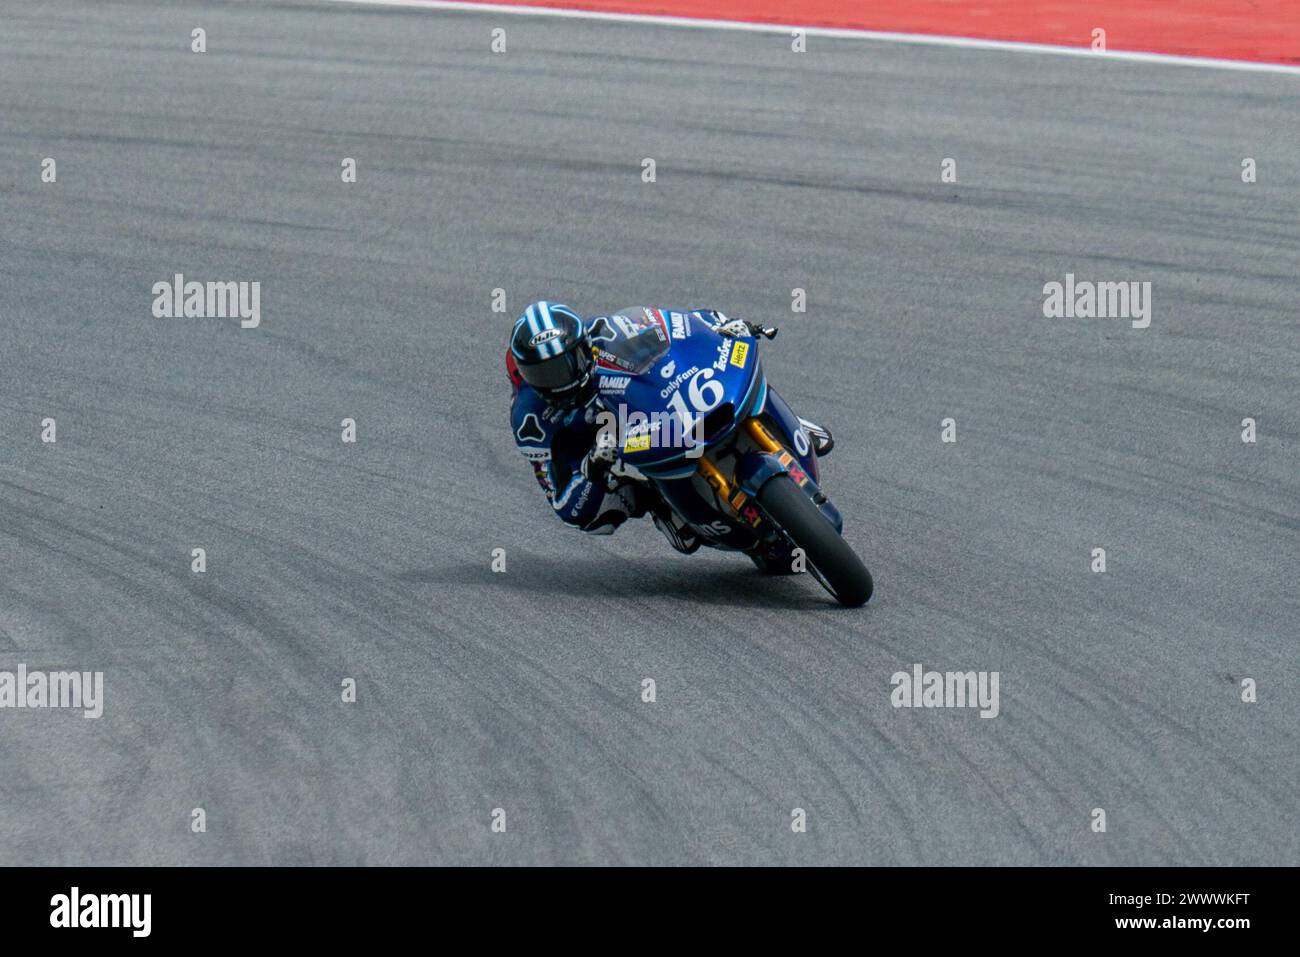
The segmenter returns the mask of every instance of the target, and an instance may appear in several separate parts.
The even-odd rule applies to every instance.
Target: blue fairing
[[[673,331],[668,350],[638,375],[612,362],[598,363],[600,398],[611,412],[621,416],[619,434],[624,437],[622,458],[648,476],[664,478],[693,474],[701,446],[696,436],[702,434],[707,445],[724,439],[766,390],[755,339],[723,337],[695,313],[675,313],[653,310],[662,320],[664,329]],[[611,347],[616,361],[623,342],[617,340]],[[623,348],[626,353],[644,354],[647,350]],[[634,342],[652,335],[635,336]]]
[[[719,509],[694,480],[703,449],[724,442],[745,419],[759,415],[798,461],[784,464],[778,456],[758,451],[747,452],[735,462],[735,476],[740,488],[752,497],[775,474],[790,474],[839,530],[842,526],[840,515],[820,491],[818,463],[798,418],[776,391],[768,387],[759,359],[757,339],[749,337],[727,337],[716,332],[706,313],[672,311],[637,307],[589,321],[597,357],[598,391],[603,407],[617,419],[621,458],[651,480],[665,500],[714,547],[746,550],[775,533],[752,503],[741,507],[741,517]]]
[[[764,411],[769,421],[776,426],[778,437],[796,458],[811,480],[811,487],[804,487],[816,499],[820,481],[818,462],[807,434],[802,428],[797,416],[773,388],[767,391],[767,405]],[[828,498],[818,503],[819,508],[839,533],[843,531],[843,517]],[[751,467],[742,463],[738,471]],[[763,482],[757,481],[759,488]],[[763,470],[761,465],[756,470]]]
[[[820,481],[817,459],[806,432],[803,431],[798,418],[779,394],[773,389],[769,389],[767,395],[768,399],[765,411],[780,433],[778,437],[784,440],[784,444],[795,454],[802,466],[815,481]]]

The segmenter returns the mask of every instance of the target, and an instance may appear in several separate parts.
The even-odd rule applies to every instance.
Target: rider
[[[558,517],[567,524],[593,534],[609,534],[628,519],[648,515],[677,551],[689,554],[700,547],[699,538],[649,486],[610,471],[618,455],[606,431],[599,429],[596,418],[603,408],[597,397],[591,325],[568,306],[539,300],[528,307],[514,325],[505,363],[513,386],[511,423],[517,446],[533,466],[536,477]],[[733,337],[752,335],[753,329],[743,319],[730,320],[717,310],[703,309],[684,313],[708,324],[721,334]],[[830,435],[810,423],[805,423],[821,454],[831,449]],[[615,335],[614,328],[607,321],[600,332]]]

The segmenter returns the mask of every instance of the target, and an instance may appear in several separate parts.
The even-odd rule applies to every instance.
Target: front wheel
[[[856,607],[865,604],[873,593],[873,582],[870,573],[858,556],[811,500],[788,475],[782,474],[769,479],[759,491],[758,500],[764,511],[784,530],[795,546],[801,549],[819,581],[843,606]]]

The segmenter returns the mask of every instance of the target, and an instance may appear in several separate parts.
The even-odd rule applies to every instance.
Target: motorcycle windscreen
[[[646,371],[667,353],[670,347],[670,339],[666,325],[654,310],[643,307],[628,307],[604,318],[621,334],[605,341],[599,341],[599,333],[593,334],[593,342],[607,354],[615,359],[615,364],[634,375],[639,375]]]

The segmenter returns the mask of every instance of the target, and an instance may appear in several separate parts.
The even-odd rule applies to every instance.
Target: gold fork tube
[[[706,457],[701,457],[697,467],[698,472],[702,474],[706,482],[710,484],[724,500],[729,500],[732,494],[730,483],[717,466]]]
[[[744,425],[753,439],[762,449],[772,454],[780,454],[784,449],[768,432],[764,426],[757,418],[751,417],[745,421]]]

